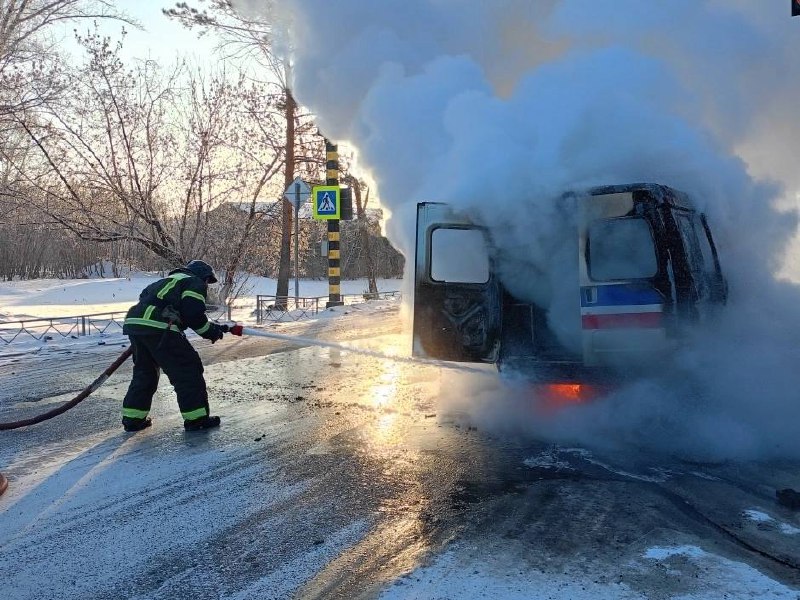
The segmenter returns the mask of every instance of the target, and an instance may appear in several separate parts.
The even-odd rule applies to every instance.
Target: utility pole
[[[299,296],[299,211],[300,203],[301,199],[300,194],[301,183],[295,179],[294,184],[295,201],[294,204],[295,211],[294,212],[294,283],[295,308],[298,308]]]
[[[327,223],[328,241],[328,265],[329,299],[325,307],[339,306],[343,305],[340,288],[341,279],[340,230],[340,219],[329,219]],[[326,137],[325,141],[326,151],[326,186],[339,186],[339,179],[338,146],[331,143]]]
[[[310,197],[311,191],[307,183],[298,176],[289,185],[284,193],[284,199],[294,206],[294,286],[295,306],[297,306],[299,297],[299,208],[305,197]],[[288,282],[287,284],[287,295],[288,293]]]
[[[300,204],[304,203],[304,198],[311,196],[311,189],[306,182],[299,177],[295,177],[283,193],[283,197],[289,202],[294,205],[294,304],[296,307],[300,294]],[[286,294],[288,295],[288,281]]]

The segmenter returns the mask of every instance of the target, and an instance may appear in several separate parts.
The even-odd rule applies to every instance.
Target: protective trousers
[[[175,390],[181,413],[185,421],[192,421],[209,415],[208,395],[203,374],[204,369],[199,355],[186,338],[181,334],[167,331],[162,333],[129,335],[132,347],[134,364],[132,378],[123,402],[123,417],[142,419],[146,417],[150,410],[153,396],[156,391],[159,379],[160,370],[164,371]]]

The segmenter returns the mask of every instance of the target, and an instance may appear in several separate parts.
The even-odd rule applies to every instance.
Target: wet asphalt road
[[[169,388],[160,389],[153,407],[154,427],[132,436],[121,433],[118,424],[119,403],[125,388],[125,372],[67,415],[25,430],[0,433],[0,467],[12,484],[0,504],[0,597],[18,599],[75,598],[373,598],[454,543],[471,549],[475,559],[507,555],[517,568],[620,583],[653,599],[701,590],[703,574],[664,568],[642,571],[631,560],[653,545],[693,545],[751,566],[794,589],[800,588],[800,535],[784,535],[777,526],[744,519],[743,511],[759,507],[787,523],[797,523],[797,515],[775,504],[775,488],[800,486],[798,464],[691,464],[671,457],[648,456],[632,449],[612,455],[530,439],[514,439],[473,426],[464,414],[449,414],[439,401],[449,381],[434,367],[416,367],[311,347],[298,350],[264,340],[233,340],[204,349],[212,408],[224,418],[219,431],[185,435]],[[408,348],[395,310],[384,314],[296,328],[298,335],[350,340],[365,348],[400,353]],[[71,357],[50,364],[50,376],[37,375],[36,386],[62,391],[80,383],[62,364],[102,363],[116,352],[103,355]],[[0,395],[0,418],[40,410],[46,402],[16,401]],[[18,371],[0,373],[4,391],[26,380]]]

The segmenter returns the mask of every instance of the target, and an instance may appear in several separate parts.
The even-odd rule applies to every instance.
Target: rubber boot
[[[125,432],[134,432],[142,430],[151,426],[152,425],[152,421],[150,417],[147,417],[143,419],[132,418],[128,417],[123,417],[122,422]]]
[[[219,416],[205,416],[200,418],[188,421],[184,421],[185,430],[190,431],[195,431],[209,429],[219,427],[221,420]]]

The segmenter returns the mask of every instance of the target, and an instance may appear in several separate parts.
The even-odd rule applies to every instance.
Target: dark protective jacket
[[[146,287],[140,295],[138,303],[130,308],[124,320],[123,334],[133,335],[163,333],[167,330],[180,333],[189,327],[202,336],[210,329],[210,323],[205,314],[206,307],[207,283],[184,268],[171,271],[168,276]]]

